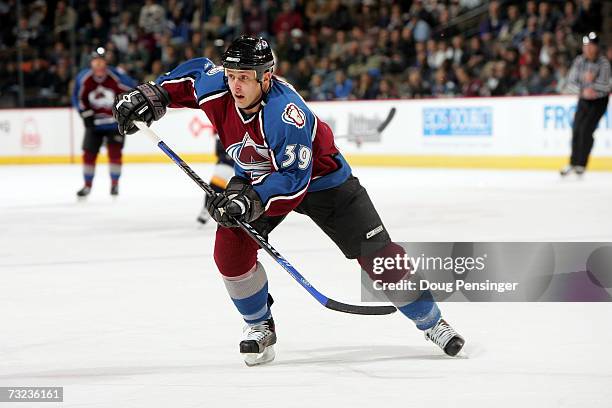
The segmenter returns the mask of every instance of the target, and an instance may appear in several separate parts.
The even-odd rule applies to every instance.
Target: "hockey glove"
[[[94,122],[94,111],[90,109],[80,112],[80,115],[83,120],[84,126],[87,129],[92,129],[95,127]]]
[[[152,122],[160,119],[166,113],[166,108],[170,103],[170,98],[168,92],[162,87],[152,82],[139,84],[136,88],[130,91],[116,96],[113,107],[113,115],[118,124],[119,131],[122,135],[135,133],[138,129],[133,122],[137,121],[141,121],[150,126]]]
[[[209,197],[206,203],[207,209],[213,218],[221,225],[228,228],[239,226],[234,220],[250,223],[260,217],[265,211],[263,204],[259,196],[248,182],[247,180],[239,177],[233,177],[230,181],[225,191],[221,194],[217,194],[213,197]]]

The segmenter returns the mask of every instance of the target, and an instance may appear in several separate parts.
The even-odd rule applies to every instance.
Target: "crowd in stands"
[[[572,60],[580,51],[580,37],[585,31],[602,31],[602,4],[594,0],[557,1],[447,0],[179,0],[109,1],[23,0],[22,13],[17,17],[16,0],[0,0],[0,94],[4,107],[17,104],[18,80],[17,46],[23,51],[22,68],[27,106],[68,106],[71,81],[78,70],[87,66],[91,50],[104,46],[110,64],[118,66],[140,81],[151,80],[187,59],[204,55],[219,64],[222,52],[232,38],[242,33],[265,37],[272,43],[277,59],[276,73],[289,80],[308,100],[328,100],[553,94],[562,92]],[[470,23],[468,17],[479,10],[478,18]]]

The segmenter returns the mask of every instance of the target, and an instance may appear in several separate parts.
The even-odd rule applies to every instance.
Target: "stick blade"
[[[392,314],[398,310],[393,306],[378,306],[356,305],[351,305],[336,301],[332,299],[327,299],[329,300],[325,303],[325,307],[332,310],[351,314],[368,315],[385,315]]]

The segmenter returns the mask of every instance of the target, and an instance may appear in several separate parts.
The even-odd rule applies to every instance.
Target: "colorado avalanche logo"
[[[89,93],[88,99],[93,109],[109,109],[113,106],[115,95],[113,90],[100,85],[98,85],[96,89]]]
[[[304,127],[306,121],[304,112],[296,105],[293,103],[288,103],[284,109],[282,116],[282,121],[288,124],[295,126],[300,129]]]
[[[255,178],[267,174],[271,172],[271,165],[269,151],[265,146],[257,145],[246,132],[242,141],[231,145],[227,148],[227,152],[238,165],[245,170],[246,173],[250,175],[251,178]]]

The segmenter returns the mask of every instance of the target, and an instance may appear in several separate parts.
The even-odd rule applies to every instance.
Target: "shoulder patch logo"
[[[305,124],[306,120],[304,112],[294,103],[290,103],[286,105],[282,114],[282,121],[288,124],[295,126],[299,129],[303,128]]]
[[[222,72],[224,68],[222,67],[224,66],[216,66],[205,73],[207,74],[205,75],[212,76],[218,73],[218,72]]]

